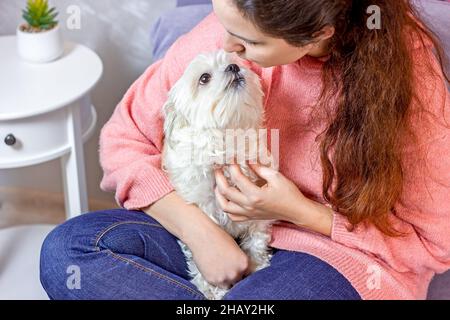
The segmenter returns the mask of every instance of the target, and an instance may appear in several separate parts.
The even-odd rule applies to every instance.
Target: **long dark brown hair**
[[[401,195],[404,169],[402,165],[401,152],[404,142],[419,141],[411,125],[412,104],[421,106],[422,111],[427,112],[425,104],[420,102],[414,89],[414,62],[411,53],[414,39],[424,46],[427,41],[432,42],[445,79],[450,81],[444,70],[446,60],[438,38],[422,20],[416,9],[409,0],[232,0],[240,12],[264,33],[270,36],[283,39],[293,46],[303,46],[314,41],[325,26],[334,26],[335,34],[330,41],[330,57],[323,65],[323,89],[318,103],[325,107],[331,103],[337,104],[334,114],[330,113],[327,129],[319,135],[321,160],[323,171],[323,194],[326,201],[347,218],[353,227],[362,222],[371,223],[384,233],[391,236],[398,236],[403,234],[389,224],[389,212],[395,213],[394,205]],[[367,8],[372,5],[377,5],[381,13],[381,28],[369,28],[367,22],[370,17]],[[430,73],[442,78],[433,68],[429,63]]]

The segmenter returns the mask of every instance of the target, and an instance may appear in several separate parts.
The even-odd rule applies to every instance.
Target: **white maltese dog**
[[[271,252],[268,246],[270,235],[269,229],[273,221],[256,221],[234,222],[221,209],[216,200],[214,190],[216,185],[214,171],[218,167],[223,167],[225,176],[231,186],[236,186],[231,180],[227,165],[234,162],[240,165],[241,171],[253,182],[260,180],[247,165],[246,160],[255,163],[258,155],[266,160],[271,158],[265,143],[261,137],[255,139],[256,131],[265,133],[266,129],[260,130],[264,120],[263,95],[259,77],[250,70],[238,65],[230,54],[221,50],[216,52],[198,55],[190,64],[182,76],[170,90],[168,100],[163,107],[164,123],[164,142],[162,167],[167,173],[177,193],[188,203],[196,205],[216,223],[237,240],[241,248],[250,257],[253,272],[268,266],[271,258]],[[196,266],[189,248],[182,242],[178,241],[187,259],[188,271],[192,278],[191,282],[209,299],[220,300],[228,290],[209,284],[203,277]]]

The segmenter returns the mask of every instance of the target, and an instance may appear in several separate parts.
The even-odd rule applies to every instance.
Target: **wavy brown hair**
[[[371,223],[384,233],[391,236],[403,235],[389,224],[389,213],[395,213],[394,205],[401,195],[404,177],[401,156],[404,141],[417,143],[418,139],[411,125],[413,101],[422,112],[427,112],[425,104],[415,94],[414,63],[411,51],[415,39],[424,46],[427,41],[432,42],[445,79],[450,81],[444,70],[445,56],[438,38],[422,20],[416,9],[409,0],[232,0],[241,13],[264,33],[270,36],[283,39],[291,45],[302,46],[315,41],[325,26],[333,26],[336,32],[330,40],[330,57],[323,65],[323,89],[318,103],[324,107],[333,103],[337,106],[334,113],[327,113],[329,117],[327,129],[319,135],[321,160],[323,171],[323,193],[325,200],[332,204],[333,209],[346,216],[353,227],[361,223]],[[367,8],[375,4],[381,11],[381,28],[375,29],[368,28],[367,22],[370,17]],[[429,63],[429,71],[435,76],[442,77]]]

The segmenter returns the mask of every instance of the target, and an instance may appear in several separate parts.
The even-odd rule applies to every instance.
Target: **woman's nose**
[[[232,53],[236,52],[237,53],[241,53],[245,51],[245,47],[228,34],[225,34],[224,41],[223,49],[227,52]]]

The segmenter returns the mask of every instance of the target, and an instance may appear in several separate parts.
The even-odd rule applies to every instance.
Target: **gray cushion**
[[[162,58],[170,47],[176,40],[180,36],[188,32],[193,28],[212,11],[212,5],[196,5],[180,7],[163,14],[152,27],[151,34],[150,36],[153,48],[153,58],[155,61]]]
[[[430,300],[450,300],[450,271],[447,271],[446,273],[438,275],[435,276],[431,283],[428,291],[428,295],[427,299]]]
[[[427,23],[435,32],[439,37],[444,47],[444,49],[449,61],[450,62],[450,2],[434,0],[421,0],[417,2],[417,6],[421,13],[423,18]],[[450,63],[447,66],[447,73],[450,73]]]
[[[211,0],[177,0],[177,7],[192,5],[203,4],[210,4],[211,2]]]

